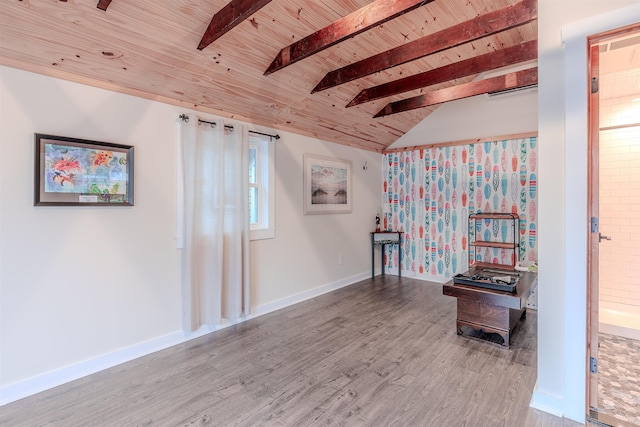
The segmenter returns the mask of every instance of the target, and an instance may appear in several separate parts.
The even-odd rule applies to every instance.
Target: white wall
[[[186,339],[181,330],[180,252],[175,249],[175,120],[185,109],[0,66],[0,361],[0,404]],[[366,277],[370,271],[369,232],[374,226],[374,219],[381,206],[381,155],[279,131],[282,138],[276,144],[276,238],[252,242],[253,309],[259,314]],[[34,132],[135,145],[135,207],[33,207]],[[352,214],[302,216],[302,156],[305,152],[353,160],[354,201]],[[338,254],[344,255],[344,265],[338,265]],[[366,160],[368,171],[361,169]]]
[[[537,92],[534,88],[492,97],[485,95],[480,95],[444,104],[392,144],[390,148],[410,147],[447,142],[472,140],[479,138],[496,137],[537,131],[538,115]]]
[[[179,253],[175,250],[174,235],[175,224],[174,111],[164,105],[2,67],[0,91],[2,108],[0,117],[1,159],[1,243],[1,343],[2,347],[1,384],[6,385],[127,346],[174,332],[180,328]],[[34,132],[135,145],[135,206],[107,208],[87,207],[33,207],[34,151]]]
[[[261,304],[280,300],[298,293],[364,273],[370,274],[371,253],[369,232],[375,229],[375,216],[381,209],[382,186],[381,179],[381,154],[354,149],[341,145],[321,142],[311,138],[279,132],[286,137],[276,142],[276,238],[252,242],[252,278],[256,301]],[[303,215],[303,181],[302,166],[304,153],[313,154],[352,161],[353,197],[353,210],[351,214]],[[339,266],[337,257],[343,255],[344,263]],[[366,161],[368,170],[362,169]]]
[[[640,18],[640,6],[637,1],[593,0],[539,0],[538,8],[539,80],[539,268],[538,379],[532,402],[533,406],[579,421],[585,420],[586,334],[587,208],[587,89],[586,36],[632,23]]]

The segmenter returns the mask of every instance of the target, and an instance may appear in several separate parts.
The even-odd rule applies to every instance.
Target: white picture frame
[[[304,197],[304,214],[319,214],[352,213],[352,162],[348,160],[337,159],[305,153],[303,157],[304,171],[303,187]]]

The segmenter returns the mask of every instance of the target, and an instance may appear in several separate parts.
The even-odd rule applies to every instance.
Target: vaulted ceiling
[[[455,99],[537,83],[537,20],[537,0],[252,0],[3,0],[0,4],[0,64],[114,90],[373,151],[381,152],[442,104]],[[480,73],[518,63],[531,63],[530,69],[479,80]]]

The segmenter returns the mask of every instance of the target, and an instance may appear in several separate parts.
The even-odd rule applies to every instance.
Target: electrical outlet
[[[338,263],[339,265],[343,265],[344,263],[344,257],[341,253],[338,258]]]

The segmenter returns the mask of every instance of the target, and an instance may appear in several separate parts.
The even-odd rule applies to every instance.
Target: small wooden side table
[[[477,287],[468,285],[456,284],[451,280],[443,285],[443,295],[451,296],[457,298],[457,310],[456,329],[458,334],[490,341],[509,348],[511,336],[515,328],[526,315],[526,303],[537,281],[537,273],[529,272],[518,272],[519,280],[514,293]],[[483,269],[473,267],[469,274],[474,274]],[[494,339],[495,335],[499,336],[499,340]]]
[[[401,277],[402,246],[402,232],[386,231],[382,231],[378,232],[371,232],[371,244],[372,266],[372,279],[375,275],[375,245],[381,245],[381,263],[382,275],[385,275],[385,269],[384,260],[385,248],[387,244],[398,245],[398,277]]]

